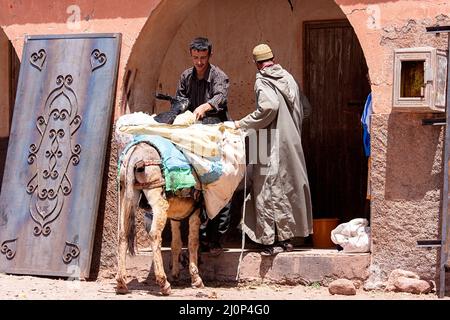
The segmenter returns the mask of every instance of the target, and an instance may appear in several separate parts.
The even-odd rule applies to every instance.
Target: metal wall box
[[[393,111],[424,112],[445,112],[446,88],[447,66],[447,51],[436,49],[432,47],[417,47],[411,48],[396,49],[394,53],[394,70],[393,93]]]

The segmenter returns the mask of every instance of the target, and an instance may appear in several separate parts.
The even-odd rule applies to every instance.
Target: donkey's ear
[[[173,98],[169,95],[160,93],[156,93],[155,96],[158,99],[162,100],[166,100],[171,101]]]
[[[189,99],[183,97],[177,96],[173,99],[172,104],[172,110],[173,110],[178,114],[183,113],[187,110],[188,110],[190,103]]]

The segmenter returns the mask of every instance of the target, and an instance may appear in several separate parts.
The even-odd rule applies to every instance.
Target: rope
[[[117,230],[117,234],[116,239],[118,240],[120,236],[120,226],[121,213],[120,189],[120,169],[121,171],[120,161],[118,164],[118,171],[116,180],[117,196],[117,206],[119,214],[118,213]],[[117,246],[118,248],[118,244],[117,242]]]
[[[242,238],[241,243],[241,251],[239,259],[238,267],[237,268],[236,281],[239,281],[240,271],[241,264],[243,259],[243,254],[245,246],[245,235],[244,228],[243,226],[245,221],[246,203],[250,197],[250,193],[249,195],[246,194],[247,186],[247,167],[245,164],[244,175],[244,195],[243,206],[241,222],[240,221],[241,227]],[[243,141],[243,145],[245,149],[245,140],[243,140],[242,135],[241,133],[241,138]]]

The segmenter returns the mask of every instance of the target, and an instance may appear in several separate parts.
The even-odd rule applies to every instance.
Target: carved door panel
[[[26,38],[23,53],[16,99],[0,200],[0,271],[10,273],[88,277],[89,273],[97,213],[100,196],[103,168],[114,100],[121,36],[117,34],[91,34],[93,35],[31,36]]]

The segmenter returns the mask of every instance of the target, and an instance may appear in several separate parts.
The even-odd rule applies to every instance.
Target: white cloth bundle
[[[331,232],[331,240],[342,247],[344,252],[355,253],[362,253],[370,251],[370,229],[368,220],[363,218],[357,218],[345,223],[339,225],[333,230]]]

